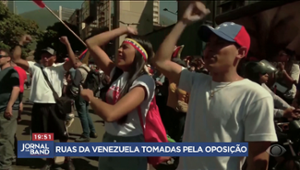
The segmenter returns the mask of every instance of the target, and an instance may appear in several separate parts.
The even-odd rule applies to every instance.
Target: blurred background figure
[[[29,89],[31,84],[31,77],[30,73],[26,72],[27,78],[25,81],[24,86],[25,84],[24,88],[27,89]],[[26,85],[26,88],[25,87]]]
[[[269,78],[269,74],[270,74],[276,71],[276,68],[275,68],[269,63],[265,60],[264,60],[260,62],[250,62],[246,64],[245,69],[245,77],[252,81],[257,83],[267,90],[272,96],[274,101],[274,116],[277,118],[285,117],[288,118],[298,118],[298,117],[297,113],[292,112],[296,109],[291,106],[281,98],[274,93],[266,84],[267,83]]]
[[[144,66],[144,70],[151,76],[152,76],[152,69],[150,64],[148,64]]]
[[[63,82],[64,86],[63,87],[63,95],[66,96],[70,96],[72,95],[68,93],[70,93],[70,87],[72,84],[72,76],[70,71],[68,71],[65,75]]]
[[[190,68],[190,64],[193,59],[193,57],[191,56],[186,56],[183,61],[186,63],[187,68]]]
[[[190,63],[190,71],[201,73],[208,74],[208,70],[205,68],[205,64],[201,56],[194,56],[196,57],[192,57],[194,58]]]
[[[165,76],[157,70],[156,71],[153,77],[155,81],[156,85],[155,93],[156,97],[157,105],[159,109],[161,116],[162,117],[163,117],[162,115],[165,110],[166,102],[167,102],[168,90],[168,86],[166,85]]]
[[[296,52],[288,49],[284,49],[279,52],[278,56],[275,57],[275,59],[277,70],[275,74],[275,82],[272,88],[276,88],[276,94],[286,101],[287,103],[292,104],[294,98],[295,98],[297,91],[296,85],[298,84],[299,78],[300,73],[299,66],[296,62]]]
[[[168,95],[166,108],[166,110],[164,114],[167,114],[162,117],[162,119],[165,119],[166,125],[166,129],[169,136],[177,142],[181,142],[184,129],[185,120],[188,104],[188,96],[187,92],[181,89],[177,88],[178,85],[173,82],[167,81],[168,83]],[[182,67],[186,67],[186,65],[184,61],[178,58],[173,58],[172,61],[182,66]]]

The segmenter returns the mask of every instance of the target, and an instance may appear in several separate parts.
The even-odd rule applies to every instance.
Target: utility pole
[[[62,19],[62,6],[59,6],[59,18]]]

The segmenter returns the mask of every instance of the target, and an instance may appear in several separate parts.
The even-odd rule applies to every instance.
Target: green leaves
[[[0,42],[0,48],[4,48],[9,49],[13,48],[19,41],[22,35],[26,34],[30,34],[34,40],[38,38],[41,34],[41,32],[36,22],[28,19],[26,19],[9,11],[9,9],[2,3],[0,3]],[[23,50],[22,57],[25,58],[31,50],[35,50],[34,49],[29,43]]]

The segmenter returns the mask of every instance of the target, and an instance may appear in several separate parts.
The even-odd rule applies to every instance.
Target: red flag
[[[172,58],[180,58],[180,55],[183,49],[184,45],[180,45],[182,46],[175,46],[175,48],[172,55]]]
[[[33,2],[41,8],[44,8],[45,6],[45,5],[42,0],[33,0]]]

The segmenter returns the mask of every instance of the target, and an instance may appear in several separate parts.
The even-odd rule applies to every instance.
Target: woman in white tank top
[[[138,112],[138,107],[141,109],[142,119],[145,119],[147,113],[155,92],[155,84],[153,78],[148,73],[147,67],[148,61],[154,55],[151,43],[136,35],[137,33],[133,28],[119,28],[94,36],[86,41],[89,49],[96,64],[106,75],[110,75],[111,81],[108,87],[106,94],[102,100],[95,98],[93,92],[86,89],[81,91],[82,97],[89,102],[94,111],[105,121],[105,130],[106,132],[103,138],[103,142],[144,142],[143,129],[140,124]],[[147,157],[100,157],[99,162],[99,169],[104,170],[147,170]],[[118,51],[118,55],[114,63],[101,48],[101,47],[110,41],[124,34],[132,34],[124,40]]]

